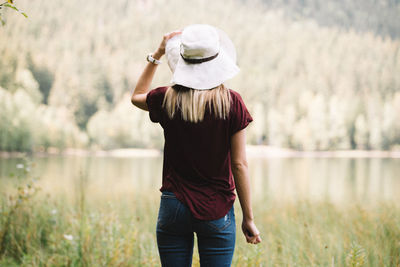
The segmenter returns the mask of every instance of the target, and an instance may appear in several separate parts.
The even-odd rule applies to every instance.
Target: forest
[[[27,13],[28,19],[11,10],[3,10],[4,26],[0,26],[0,151],[45,151],[52,147],[61,150],[68,148],[103,149],[126,148],[163,148],[162,128],[150,122],[148,114],[133,107],[130,102],[130,95],[140,74],[146,63],[145,56],[155,50],[164,33],[195,23],[208,23],[223,29],[232,38],[237,50],[240,74],[228,82],[228,86],[241,94],[254,119],[248,129],[248,144],[267,145],[303,150],[343,150],[354,149],[377,150],[400,150],[400,27],[399,23],[400,3],[394,0],[366,1],[324,1],[318,0],[288,1],[270,0],[260,1],[240,0],[212,1],[146,0],[117,0],[112,2],[103,0],[70,1],[18,0],[15,4]],[[158,70],[152,87],[169,84],[171,74],[165,62]]]
[[[400,36],[400,23],[399,19],[400,9],[400,2],[397,0],[353,0],[351,1],[341,0],[263,0],[264,5],[272,9],[282,9],[286,15],[294,19],[305,17],[313,19],[322,26],[337,27],[345,29],[352,29],[358,32],[372,32],[377,35],[384,36],[389,36],[398,39]]]

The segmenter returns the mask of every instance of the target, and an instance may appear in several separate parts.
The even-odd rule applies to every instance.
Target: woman
[[[238,73],[239,69],[236,65],[236,53],[233,45],[225,33],[209,25],[196,24],[186,27],[182,32],[178,31],[165,35],[158,49],[147,57],[148,63],[139,79],[131,99],[134,105],[149,112],[151,121],[160,123],[164,131],[165,142],[162,186],[160,190],[162,193],[157,225],[157,240],[162,266],[191,266],[195,232],[197,236],[201,266],[230,266],[235,246],[235,219],[233,205],[235,198],[235,184],[243,214],[242,230],[248,243],[256,244],[262,241],[255,225],[251,205],[249,178],[245,149],[245,129],[252,119],[238,93],[225,87],[222,83]],[[166,53],[169,66],[173,72],[172,87],[160,87],[148,92],[153,77],[161,58]]]

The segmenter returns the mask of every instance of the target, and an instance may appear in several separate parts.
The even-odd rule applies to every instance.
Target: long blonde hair
[[[201,122],[204,118],[206,107],[208,107],[210,113],[213,113],[216,118],[225,119],[228,117],[230,109],[230,94],[227,88],[222,83],[221,85],[209,90],[198,90],[178,85],[173,86],[168,88],[164,97],[162,106],[165,108],[170,119],[172,119],[177,111],[178,109],[181,113],[183,121],[195,122],[193,123]]]

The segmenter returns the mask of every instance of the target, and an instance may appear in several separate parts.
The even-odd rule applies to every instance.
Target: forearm
[[[146,104],[147,94],[151,85],[157,66],[157,65],[149,62],[146,66],[139,78],[135,88],[132,94],[131,99],[132,104],[144,110],[148,110],[147,103]],[[165,53],[165,48],[167,41],[176,35],[182,33],[179,31],[175,31],[164,35],[164,36],[162,41],[155,53],[152,55],[154,59],[159,60]]]
[[[237,164],[232,166],[232,170],[234,177],[236,188],[236,189],[239,199],[240,204],[242,209],[243,217],[246,220],[252,220],[254,219],[251,202],[251,193],[250,182],[247,164]]]
[[[135,95],[144,94],[148,92],[150,88],[154,75],[158,65],[148,62],[145,68],[139,78],[135,88],[133,92],[132,97]],[[153,58],[154,58],[158,60],[163,56],[158,52],[157,52],[153,54]]]

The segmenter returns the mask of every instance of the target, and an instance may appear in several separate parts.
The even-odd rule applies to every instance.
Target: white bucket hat
[[[233,77],[239,72],[239,68],[236,64],[236,53],[234,45],[225,32],[212,26],[204,24],[194,24],[184,28],[181,34],[175,36],[168,41],[166,45],[166,57],[170,68],[173,73],[171,83],[176,84],[195,89],[202,90],[215,88],[227,80]]]

